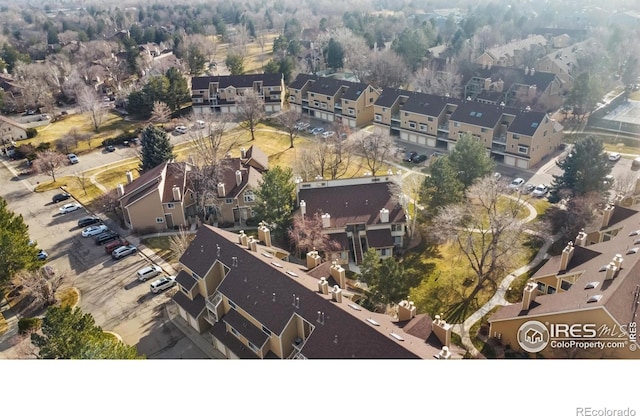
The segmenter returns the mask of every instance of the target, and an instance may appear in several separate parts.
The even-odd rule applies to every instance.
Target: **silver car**
[[[154,281],[150,285],[150,291],[153,293],[158,293],[169,288],[174,286],[176,284],[175,280],[175,276],[166,276]]]

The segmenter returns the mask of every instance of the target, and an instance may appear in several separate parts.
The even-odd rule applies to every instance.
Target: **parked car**
[[[492,177],[495,181],[499,181],[501,178],[501,174],[498,172],[494,172]]]
[[[158,266],[154,264],[149,266],[148,266],[141,269],[136,272],[138,280],[143,281],[145,281],[158,275],[162,273],[162,269]]]
[[[183,125],[179,125],[173,130],[178,134],[185,134],[187,131],[187,127]]]
[[[109,242],[120,238],[119,234],[111,230],[109,230],[95,236],[94,239],[96,245],[101,245],[105,244]]]
[[[195,125],[195,126],[197,129],[201,129],[205,128],[205,122],[202,120],[196,120]]]
[[[114,152],[116,150],[114,146],[113,145],[109,145],[106,147],[106,151],[109,152]]]
[[[608,157],[609,161],[616,162],[621,159],[621,154],[616,152],[610,152],[608,155]]]
[[[424,162],[428,159],[427,155],[423,154],[421,154],[412,158],[411,162],[415,164],[418,164]]]
[[[82,206],[76,203],[70,203],[62,206],[59,210],[61,214],[64,214],[75,211],[82,208]]]
[[[81,234],[83,238],[84,237],[95,236],[109,230],[107,226],[103,224],[99,224],[101,225],[93,225],[88,227],[83,230]]]
[[[326,131],[322,133],[322,137],[325,138],[330,138],[336,135],[334,131]]]
[[[537,197],[541,197],[545,196],[548,192],[548,188],[547,186],[543,184],[540,184],[536,186],[532,193],[532,196]]]
[[[640,157],[635,158],[632,162],[632,167],[635,168],[640,167]]]
[[[100,218],[96,216],[87,216],[89,217],[84,217],[79,220],[78,223],[78,227],[82,228],[101,222]]]
[[[68,199],[72,196],[68,193],[65,192],[54,195],[52,198],[53,203],[55,203],[63,201]]]
[[[104,245],[105,253],[110,254],[117,248],[122,246],[129,245],[129,242],[125,239],[119,239],[121,238],[114,240],[109,242]]]
[[[324,128],[320,127],[315,127],[311,132],[311,134],[316,135],[323,133],[325,130]]]
[[[526,181],[522,178],[518,178],[520,177],[516,178],[508,185],[509,189],[516,190],[523,186],[523,185],[525,182]]]
[[[37,255],[37,258],[40,260],[45,260],[48,258],[48,254],[45,250],[41,249],[40,249]]]
[[[418,156],[418,153],[414,151],[411,151],[407,153],[402,161],[411,162],[414,157]]]
[[[176,283],[175,276],[166,276],[154,281],[150,284],[150,288],[151,292],[155,294],[174,286]]]
[[[79,160],[76,154],[71,153],[67,155],[68,158],[70,163],[72,164],[76,164],[79,163]]]
[[[613,175],[606,175],[603,181],[605,185],[612,185],[615,179]]]
[[[115,259],[120,259],[137,252],[137,247],[133,245],[125,245],[127,246],[122,246],[115,249],[111,254],[112,258]]]

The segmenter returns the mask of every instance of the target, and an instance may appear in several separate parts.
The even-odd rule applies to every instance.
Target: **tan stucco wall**
[[[155,191],[142,198],[125,208],[129,213],[129,217],[131,225],[134,230],[142,230],[147,229],[162,230],[166,229],[166,222],[158,223],[156,222],[156,218],[164,218],[164,214],[160,197],[158,191]]]

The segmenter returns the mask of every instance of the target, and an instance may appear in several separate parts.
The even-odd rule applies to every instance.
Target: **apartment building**
[[[395,316],[370,312],[352,301],[350,292],[336,285],[329,287],[327,277],[316,278],[307,273],[308,268],[286,261],[288,253],[271,246],[268,227],[259,227],[259,241],[242,233],[236,234],[205,225],[198,230],[193,241],[180,259],[181,269],[176,279],[179,289],[173,298],[181,317],[196,330],[210,339],[214,347],[228,358],[316,359],[395,358],[409,359],[430,358],[461,358],[453,349],[449,350],[451,326],[438,317],[433,320],[427,315],[419,315],[411,302],[402,301]],[[332,273],[338,280],[345,281],[344,269],[339,265],[331,264]],[[311,267],[317,267],[317,263],[310,259]]]
[[[187,192],[187,177],[189,170],[189,165],[185,163],[165,162],[160,165],[144,173],[134,180],[131,172],[126,172],[127,184],[117,184],[117,191],[118,200],[123,214],[125,226],[139,232],[147,232],[160,231],[180,226],[188,226],[188,220],[186,210],[195,203],[190,192]]]
[[[595,42],[592,38],[587,40],[553,51],[543,57],[536,62],[535,67],[538,71],[550,72],[556,74],[562,82],[562,87],[563,91],[568,91],[573,87],[574,77],[580,72],[579,63],[580,58],[589,53],[589,50],[595,46]]]
[[[299,215],[312,216],[318,213],[322,219],[323,230],[340,248],[333,255],[333,259],[343,265],[350,263],[361,264],[364,252],[371,248],[375,249],[381,258],[393,256],[394,248],[402,247],[406,228],[406,216],[403,208],[398,202],[399,197],[394,194],[395,184],[391,175],[376,177],[368,177],[331,180],[320,180],[297,183],[297,196],[300,209]]]
[[[289,98],[289,103],[294,110],[309,117],[325,121],[338,123],[351,128],[359,127],[369,123],[373,120],[374,104],[379,95],[379,91],[368,84],[317,76],[306,74],[299,74],[293,82],[288,86]]]
[[[250,75],[208,76],[193,77],[191,82],[193,114],[213,113],[217,112],[224,113],[237,113],[237,106],[242,100],[242,96],[249,91],[253,91],[264,100],[264,108],[267,115],[281,111],[283,105],[285,88],[282,74],[254,74]]]
[[[499,66],[511,66],[515,67],[523,65],[525,54],[536,49],[540,51],[546,51],[548,43],[546,38],[541,35],[532,35],[526,38],[515,40],[505,44],[486,49],[483,54],[476,58],[474,62],[481,65],[486,66],[498,65]]]
[[[461,134],[468,133],[483,143],[493,159],[506,165],[527,169],[541,162],[558,149],[562,138],[562,126],[550,119],[547,113],[498,105],[494,105],[396,89],[384,89],[374,107],[374,126],[376,132],[399,137],[400,140],[447,151],[452,150]]]
[[[478,65],[465,72],[463,81],[464,87],[464,98],[469,98],[474,101],[494,105],[499,105],[503,102],[507,107],[524,108],[529,107],[543,111],[551,109],[557,109],[562,103],[562,82],[555,73],[537,71],[533,68],[524,67],[524,69],[498,66],[484,67]]]
[[[596,230],[580,232],[574,242],[569,242],[560,255],[553,257],[534,274],[524,288],[522,302],[502,307],[490,317],[490,336],[515,350],[541,354],[545,357],[564,358],[640,358],[636,339],[637,309],[640,302],[640,230],[638,224],[640,220],[639,199],[637,195],[626,200],[634,206],[610,205],[603,210],[601,225]]]

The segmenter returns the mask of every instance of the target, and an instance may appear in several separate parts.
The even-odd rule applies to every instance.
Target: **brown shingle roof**
[[[197,319],[205,310],[205,299],[199,294],[194,297],[193,301],[180,291],[177,291],[173,297],[173,301],[177,304],[183,309],[192,317]]]
[[[218,288],[221,293],[250,315],[257,319],[272,332],[280,334],[295,313],[316,327],[302,349],[302,353],[308,358],[419,358],[416,354],[410,351],[409,344],[405,345],[382,332],[393,329],[381,328],[377,330],[340,307],[309,289],[299,280],[308,279],[301,269],[296,269],[299,278],[290,277],[283,272],[284,268],[277,268],[268,263],[269,260],[238,245],[236,235],[205,225],[199,229],[195,239],[180,261],[188,267],[201,270],[208,269],[216,258],[228,265],[232,264],[232,257],[238,257],[238,267],[231,267],[229,272]],[[317,311],[324,312],[324,324],[317,322]],[[298,309],[291,303],[294,295],[299,298]],[[217,246],[220,246],[220,257],[217,256]],[[286,268],[295,268],[295,265],[287,264]]]
[[[181,199],[183,198],[185,189],[185,180],[187,167],[186,163],[168,163],[165,175],[165,182],[163,190],[162,199],[162,203],[172,202],[176,201],[173,196],[173,185],[177,186],[180,190]]]
[[[185,288],[186,290],[191,291],[196,284],[197,284],[197,280],[192,276],[190,274],[183,270],[181,270],[176,277],[176,283]]]
[[[317,212],[328,213],[331,217],[331,227],[343,227],[349,224],[364,223],[369,225],[380,223],[380,210],[386,207],[389,211],[389,223],[405,222],[405,213],[401,206],[394,200],[391,183],[383,182],[365,184],[338,186],[334,187],[301,189],[299,193],[299,199],[305,201],[306,205],[307,215],[312,215]]]
[[[245,163],[252,166],[260,171],[265,171],[269,169],[269,162],[268,155],[256,146],[252,145],[246,152],[246,156],[247,162]]]
[[[226,313],[221,320],[231,326],[249,341],[258,347],[261,348],[268,339],[268,335],[241,315],[236,310],[232,309]]]
[[[380,229],[378,230],[369,230],[366,232],[367,238],[368,243],[370,247],[377,248],[389,247],[393,246],[393,240],[390,229]]]
[[[124,187],[124,195],[120,199],[124,206],[128,205],[131,196],[144,188],[148,191],[147,187],[157,187],[159,184],[168,162],[165,162],[160,165],[143,173],[136,179]]]

